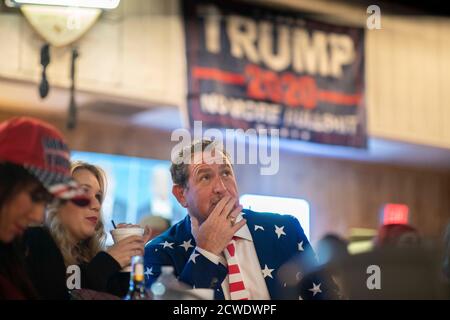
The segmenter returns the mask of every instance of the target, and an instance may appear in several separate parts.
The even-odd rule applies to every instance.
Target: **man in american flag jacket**
[[[151,286],[161,273],[161,266],[173,265],[175,274],[180,281],[194,288],[209,288],[214,290],[215,299],[239,300],[254,299],[262,300],[271,299],[327,299],[335,297],[335,286],[331,279],[313,272],[316,261],[314,252],[297,219],[292,216],[269,213],[259,213],[244,209],[239,205],[236,182],[231,164],[226,154],[218,149],[210,149],[214,144],[208,140],[202,140],[182,150],[176,163],[172,164],[173,193],[180,204],[188,210],[186,217],[147,244],[145,249],[144,266],[147,286]],[[198,154],[202,155],[199,162]]]

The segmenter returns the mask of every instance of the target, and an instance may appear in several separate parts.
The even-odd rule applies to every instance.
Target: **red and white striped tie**
[[[229,286],[229,289],[231,300],[248,300],[250,296],[249,293],[245,287],[238,263],[235,254],[235,241],[238,237],[233,237],[232,241],[228,245],[224,251],[225,256],[228,264]]]

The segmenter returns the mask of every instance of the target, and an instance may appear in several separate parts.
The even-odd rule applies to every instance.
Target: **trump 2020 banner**
[[[188,74],[188,114],[191,127],[195,121],[201,121],[204,127],[272,129],[278,129],[281,137],[319,143],[365,148],[367,142],[364,90],[364,29],[330,24],[306,18],[300,12],[274,10],[263,7],[229,1],[196,1],[184,0],[183,7]]]

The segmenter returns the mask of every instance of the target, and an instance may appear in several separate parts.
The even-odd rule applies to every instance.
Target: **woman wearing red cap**
[[[32,281],[42,299],[70,299],[70,289],[90,289],[99,292],[106,292],[121,297],[127,293],[130,274],[119,271],[130,263],[131,257],[135,255],[144,255],[144,244],[150,239],[150,232],[143,236],[131,236],[105,250],[106,235],[101,215],[101,208],[105,193],[106,178],[102,169],[94,165],[82,162],[74,162],[71,167],[72,176],[84,189],[90,201],[86,207],[81,208],[69,202],[60,206],[50,206],[47,213],[46,226],[42,227],[30,228],[24,236],[28,251],[27,263]],[[70,275],[75,273],[79,267],[79,284],[69,279]],[[105,295],[98,295],[100,299],[111,298]],[[75,270],[72,266],[76,266]]]
[[[30,282],[24,267],[23,258],[19,246],[19,238],[30,224],[37,224],[43,222],[45,206],[57,199],[78,199],[78,205],[87,205],[82,190],[72,178],[70,172],[69,152],[59,131],[50,125],[37,119],[25,117],[19,117],[0,123],[0,267],[0,299],[22,299],[37,298],[36,292]]]

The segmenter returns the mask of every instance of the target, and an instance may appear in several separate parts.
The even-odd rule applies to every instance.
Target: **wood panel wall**
[[[282,150],[280,154],[280,168],[277,176],[260,176],[258,166],[244,165],[236,165],[236,171],[240,192],[303,198],[309,202],[311,207],[311,238],[313,243],[320,239],[326,232],[334,232],[347,237],[352,227],[360,227],[377,228],[379,221],[379,211],[382,204],[389,202],[405,203],[410,207],[411,223],[419,229],[426,237],[441,238],[445,225],[450,222],[450,172],[355,162],[322,158],[315,158],[287,152]],[[22,111],[24,115],[35,115],[52,123],[61,129],[66,136],[70,147],[77,150],[116,154],[169,160],[171,150],[175,143],[170,141],[170,133],[131,125],[123,121],[107,121],[97,117],[81,113],[79,125],[75,131],[65,131],[64,114],[37,115],[29,111]],[[0,121],[17,114],[17,112],[0,111]]]
[[[280,170],[276,177],[264,176],[259,175],[258,168],[247,166],[236,169],[241,193],[256,193],[279,196],[298,197],[308,201],[311,209],[311,238],[313,242],[318,241],[325,233],[332,232],[348,237],[351,229],[356,227],[377,228],[380,220],[380,207],[386,203],[403,203],[408,205],[410,209],[411,224],[417,227],[424,236],[432,238],[441,237],[444,228],[450,221],[450,174],[446,172],[433,171],[420,169],[328,159],[307,157],[296,154],[281,153],[280,158]]]

